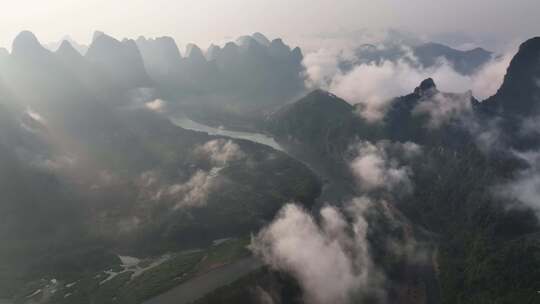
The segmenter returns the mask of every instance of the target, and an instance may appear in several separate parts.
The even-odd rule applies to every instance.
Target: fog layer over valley
[[[171,37],[122,39],[97,31],[88,47],[67,40],[44,47],[30,31],[17,35],[10,52],[0,50],[0,242],[0,297],[18,303],[172,303],[188,289],[190,302],[203,303],[534,303],[538,301],[540,256],[538,186],[539,158],[540,38],[534,38],[498,54],[481,48],[457,49],[390,30],[380,40],[322,47],[307,52],[257,33],[202,50],[192,43],[181,49]]]

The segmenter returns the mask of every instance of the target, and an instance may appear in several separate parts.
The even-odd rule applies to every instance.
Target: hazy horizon
[[[480,0],[472,4],[465,0],[436,2],[425,0],[414,0],[402,6],[394,0],[385,0],[376,2],[344,0],[337,6],[333,1],[321,0],[314,6],[312,1],[300,0],[291,3],[281,0],[269,2],[260,0],[250,1],[235,0],[231,1],[205,0],[196,2],[163,0],[150,2],[138,0],[134,1],[121,1],[89,0],[79,1],[75,4],[66,0],[52,0],[37,3],[24,0],[8,4],[0,15],[4,25],[0,30],[0,47],[10,48],[14,37],[23,30],[33,31],[43,44],[58,41],[67,35],[81,43],[88,44],[94,31],[99,30],[118,38],[136,38],[141,35],[148,37],[171,36],[181,45],[195,43],[205,48],[211,43],[218,43],[258,31],[272,38],[284,38],[292,45],[308,48],[322,39],[354,39],[357,32],[363,29],[398,29],[431,40],[449,43],[453,40],[466,40],[471,37],[471,41],[488,48],[495,48],[498,44],[530,38],[539,28],[535,14],[540,8],[540,3],[533,0],[520,0],[516,2]]]

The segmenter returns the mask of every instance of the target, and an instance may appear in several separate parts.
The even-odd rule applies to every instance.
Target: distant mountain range
[[[292,49],[280,39],[269,41],[263,34],[257,33],[252,36],[246,36],[239,38],[236,42],[229,42],[223,48],[212,44],[205,53],[197,45],[189,44],[186,48],[186,55],[182,57],[172,38],[168,37],[153,39],[147,39],[140,37],[137,42],[143,56],[148,72],[162,90],[172,99],[193,99],[200,103],[219,108],[232,107],[234,111],[247,113],[251,110],[266,109],[280,105],[297,97],[304,92],[304,81],[302,61],[303,57],[299,48]],[[225,99],[227,104],[223,105]]]
[[[363,64],[380,64],[385,61],[396,62],[400,60],[415,67],[424,68],[431,68],[443,63],[446,63],[453,67],[457,72],[463,75],[471,75],[481,67],[492,59],[493,55],[492,53],[481,48],[476,48],[464,51],[455,49],[442,44],[429,42],[410,45],[389,43],[378,45],[365,44],[359,47],[354,50],[354,59],[343,59],[340,64],[341,68],[346,71],[351,69],[355,66]]]

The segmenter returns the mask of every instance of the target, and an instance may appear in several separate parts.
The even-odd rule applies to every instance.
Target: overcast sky
[[[119,38],[126,37],[171,35],[180,43],[195,42],[205,46],[211,41],[220,41],[227,38],[260,31],[272,38],[279,37],[289,38],[292,44],[302,44],[302,38],[325,33],[339,33],[353,31],[363,28],[381,28],[392,27],[422,34],[440,32],[468,32],[473,35],[494,34],[502,40],[523,39],[540,34],[540,0],[150,0],[0,0],[2,7],[0,14],[0,45],[9,47],[14,36],[22,30],[32,30],[42,42],[55,41],[67,34],[84,43],[88,43],[94,30],[101,30]]]

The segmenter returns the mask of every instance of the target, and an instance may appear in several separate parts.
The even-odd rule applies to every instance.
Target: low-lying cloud
[[[471,102],[472,98],[472,94],[470,91],[463,94],[447,94],[438,92],[432,96],[430,96],[428,100],[424,100],[413,109],[413,114],[424,114],[428,115],[428,120],[427,127],[434,129],[438,128],[442,125],[449,122],[453,119],[463,120],[469,118],[467,114],[472,114],[472,106]]]
[[[214,176],[208,172],[199,169],[187,182],[180,184],[170,185],[167,190],[168,194],[169,195],[176,198],[174,210],[187,207],[200,207],[205,205],[209,194],[215,184],[214,181]]]
[[[212,191],[217,188],[219,184],[216,178],[219,170],[213,170],[209,171],[201,170],[197,170],[184,181],[180,182],[167,180],[160,172],[154,170],[145,172],[140,175],[137,182],[140,187],[140,192],[139,196],[141,201],[152,201],[158,203],[168,203],[171,210],[177,210],[187,208],[202,207],[206,205],[208,197]]]
[[[470,88],[473,92],[474,96],[482,100],[487,98],[495,94],[502,84],[504,80],[504,77],[512,59],[517,52],[517,47],[512,47],[502,55],[494,58],[490,62],[485,65],[470,78]]]
[[[451,92],[463,92],[472,90],[474,96],[480,99],[484,99],[494,94],[502,83],[509,63],[515,52],[514,48],[502,56],[495,57],[472,75],[468,76],[459,73],[446,61],[442,59],[435,66],[428,68],[422,67],[411,52],[405,52],[406,56],[395,61],[386,60],[378,63],[368,63],[356,65],[350,71],[344,71],[340,66],[340,62],[351,61],[352,52],[338,49],[321,49],[305,55],[304,63],[306,70],[308,87],[325,89],[343,98],[352,104],[359,106],[361,116],[371,122],[379,121],[384,115],[393,98],[408,94],[423,80],[431,77],[436,81],[441,90]]]
[[[166,108],[167,104],[164,100],[160,99],[155,99],[155,100],[145,103],[145,107],[150,110],[153,111],[160,113],[164,112]]]
[[[402,260],[406,263],[428,263],[430,252],[422,247],[417,241],[410,225],[401,219],[399,213],[384,199],[374,199],[376,194],[386,193],[385,198],[392,198],[394,194],[412,191],[411,169],[404,163],[415,159],[423,153],[420,146],[411,142],[401,143],[385,141],[374,143],[363,141],[350,148],[355,158],[351,161],[350,166],[357,179],[362,195],[344,203],[342,208],[327,205],[313,214],[294,204],[289,204],[282,208],[275,220],[252,239],[251,250],[273,269],[291,274],[299,283],[303,291],[305,302],[317,304],[328,303],[346,304],[360,302],[367,299],[372,302],[385,303],[387,289],[390,285],[382,270],[376,266],[372,256],[368,238],[371,225],[376,222],[375,227],[382,222],[402,229],[404,238],[395,238],[391,236],[379,237],[380,247],[390,255]]]
[[[539,217],[540,215],[540,152],[534,152],[521,153],[515,152],[516,156],[527,162],[529,166],[528,168],[517,173],[517,176],[511,181],[496,188],[498,194],[506,198],[514,199],[528,207],[530,207]]]
[[[199,169],[194,172],[185,180],[180,182],[167,180],[159,171],[148,171],[141,174],[137,182],[141,189],[141,194],[144,199],[149,199],[152,201],[167,201],[172,202],[172,209],[175,210],[186,208],[201,207],[205,206],[211,193],[220,187],[219,173],[224,168],[232,161],[243,159],[246,155],[237,144],[230,140],[216,139],[207,142],[194,148],[193,152],[196,157],[201,157],[212,166],[208,169]]]
[[[334,207],[327,206],[320,210],[320,219],[319,223],[311,214],[294,204],[289,204],[284,207],[274,221],[253,239],[251,247],[253,251],[274,269],[288,272],[298,280],[304,292],[306,303],[324,304],[329,303],[349,303],[367,293],[382,296],[381,288],[385,277],[375,268],[369,252],[369,245],[367,241],[368,224],[364,217],[371,204],[367,198],[359,198],[349,203],[346,213],[353,220],[349,222],[341,211]]]
[[[209,141],[203,145],[196,148],[195,151],[200,156],[206,157],[210,160],[213,165],[218,166],[223,166],[227,165],[230,161],[237,161],[242,159],[246,156],[239,146],[231,140],[219,139]]]
[[[414,143],[394,144],[384,141],[374,144],[368,141],[361,141],[354,147],[357,155],[352,161],[350,165],[352,171],[357,180],[359,187],[364,191],[382,190],[392,192],[396,191],[399,192],[409,193],[413,187],[411,181],[412,171],[408,166],[404,165],[396,158],[389,154],[389,149],[400,150],[400,154],[408,158],[415,157],[421,153],[421,148]]]

